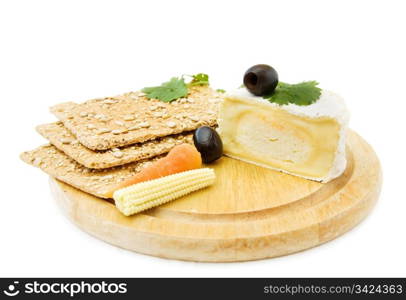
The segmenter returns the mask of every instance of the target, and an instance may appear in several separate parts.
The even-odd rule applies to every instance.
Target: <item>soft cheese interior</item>
[[[313,104],[306,107],[289,104],[281,106],[240,91],[226,96],[220,111],[219,122],[219,131],[223,141],[225,154],[248,162],[275,169],[291,174],[319,181],[326,182],[340,175],[344,170],[346,165],[345,152],[345,133],[348,121],[348,113],[342,100],[335,94],[328,92],[323,92],[319,100]],[[344,114],[344,117],[338,113]]]

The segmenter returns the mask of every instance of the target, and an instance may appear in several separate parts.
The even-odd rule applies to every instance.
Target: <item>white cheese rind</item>
[[[285,110],[289,113],[310,118],[329,117],[336,120],[340,125],[339,140],[335,156],[334,162],[328,174],[323,178],[312,178],[306,177],[304,178],[323,182],[327,182],[341,175],[345,171],[347,162],[346,157],[346,134],[350,115],[343,99],[337,94],[333,92],[325,90],[322,90],[320,98],[314,103],[310,105],[302,106],[293,104],[283,105],[272,103],[261,97],[253,95],[245,88],[241,88],[231,92],[229,92],[224,96],[231,98],[260,102],[260,103]],[[278,171],[289,173],[283,170],[278,169]],[[269,167],[262,165],[260,166]]]

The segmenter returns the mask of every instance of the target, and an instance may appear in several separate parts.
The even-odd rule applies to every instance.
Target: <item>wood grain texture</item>
[[[62,209],[73,222],[83,230],[100,239],[117,246],[137,252],[166,258],[195,261],[218,262],[227,262],[253,260],[274,257],[289,254],[313,247],[333,239],[348,231],[366,217],[374,205],[379,195],[382,179],[379,161],[371,147],[357,134],[351,131],[348,135],[347,149],[348,167],[343,175],[327,184],[323,184],[284,174],[224,157],[212,166],[215,170],[218,178],[213,186],[162,206],[131,217],[125,217],[111,203],[80,191],[54,179],[50,181],[53,194]]]

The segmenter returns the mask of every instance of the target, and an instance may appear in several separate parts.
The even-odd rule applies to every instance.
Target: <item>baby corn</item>
[[[145,210],[168,202],[190,193],[208,186],[214,183],[215,177],[214,169],[205,168],[201,168],[171,175],[156,179],[135,184],[131,186],[115,191],[113,196],[116,206],[124,215],[128,216]]]

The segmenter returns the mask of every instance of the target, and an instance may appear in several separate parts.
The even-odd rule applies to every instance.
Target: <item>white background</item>
[[[404,1],[178,1],[0,1],[0,69],[1,139],[0,276],[307,276],[406,276],[405,241],[406,219],[405,174],[406,62]],[[245,263],[213,264],[172,261],[137,254],[108,245],[80,231],[62,216],[50,195],[47,175],[19,161],[18,154],[46,142],[34,130],[35,125],[55,120],[47,108],[61,101],[80,101],[100,96],[113,95],[159,83],[177,75],[204,72],[210,74],[212,83],[219,88],[237,87],[241,84],[243,71],[255,63],[268,63],[275,67],[283,81],[319,80],[322,87],[336,91],[345,98],[352,113],[351,127],[359,133],[374,147],[383,164],[384,184],[380,199],[372,214],[356,228],[338,239],[316,248],[286,257]]]

